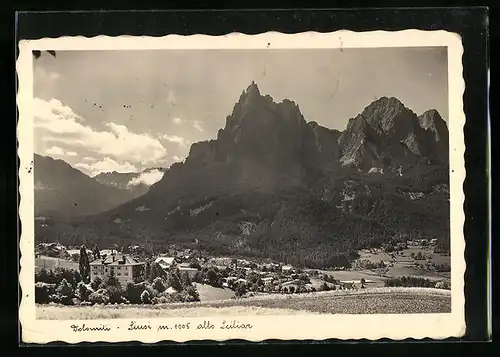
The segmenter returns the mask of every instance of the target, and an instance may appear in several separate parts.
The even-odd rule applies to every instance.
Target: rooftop
[[[122,254],[110,254],[112,255],[108,255],[103,259],[97,259],[91,262],[90,265],[125,265],[140,265],[145,263],[141,262],[134,258],[128,255]]]

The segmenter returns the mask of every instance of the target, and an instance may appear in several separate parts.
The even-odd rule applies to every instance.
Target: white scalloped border
[[[136,341],[147,343],[166,341],[184,342],[194,340],[209,340],[222,341],[237,339],[258,342],[271,339],[288,340],[363,339],[374,340],[385,338],[396,340],[429,338],[438,339],[464,336],[466,327],[465,318],[464,274],[466,269],[463,227],[465,218],[463,209],[464,199],[463,185],[466,175],[464,157],[465,152],[463,98],[465,83],[463,79],[462,62],[463,49],[460,37],[456,34],[444,31],[426,31],[409,29],[400,31],[382,31],[356,32],[343,30],[330,33],[308,32],[293,34],[270,32],[254,35],[235,33],[220,36],[198,35],[170,35],[162,37],[135,36],[99,36],[88,38],[81,36],[24,40],[19,43],[19,54],[16,65],[19,82],[17,99],[19,116],[18,122],[20,198],[19,214],[21,219],[20,260],[21,271],[19,277],[22,293],[19,315],[22,328],[22,341],[29,343],[44,343],[59,341],[70,343],[87,342],[113,342]],[[347,48],[410,47],[426,47],[431,46],[448,46],[449,119],[450,147],[450,175],[452,295],[452,312],[448,314],[392,315],[342,315],[280,316],[276,318],[269,316],[233,316],[236,320],[248,322],[255,326],[252,330],[233,331],[215,330],[196,332],[192,330],[163,333],[136,331],[126,331],[131,319],[103,320],[92,320],[93,325],[104,324],[121,327],[119,331],[103,332],[73,333],[69,327],[74,321],[36,320],[34,300],[34,190],[32,166],[33,154],[33,136],[31,104],[33,97],[33,62],[32,50],[129,50],[176,49],[192,50],[211,49],[236,49]],[[155,324],[186,321],[182,318],[152,318]],[[194,325],[203,322],[207,318],[188,318]],[[209,318],[214,323],[220,322],[222,318]],[[152,321],[147,319],[137,319],[138,323]]]

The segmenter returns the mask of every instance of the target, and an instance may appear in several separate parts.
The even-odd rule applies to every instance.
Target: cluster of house
[[[406,243],[407,246],[418,246],[433,245],[437,244],[437,239],[435,238],[433,239],[420,239],[408,240]]]
[[[155,263],[157,263],[162,269],[167,270],[173,267],[177,268],[181,274],[187,273],[192,280],[198,271],[198,268],[191,267],[191,263],[182,262],[183,258],[174,257],[170,257],[160,256],[155,259]]]
[[[98,277],[102,280],[112,272],[121,284],[125,285],[130,282],[139,282],[145,279],[146,262],[140,261],[130,255],[121,253],[111,249],[105,249],[100,251],[100,258],[94,260],[90,262],[91,281]],[[178,268],[181,274],[186,273],[193,279],[199,269],[191,266],[191,264],[186,262],[189,257],[184,254],[180,254],[175,256],[159,256],[154,260],[163,270],[168,270],[174,267]]]
[[[227,257],[195,258],[190,250],[170,252],[174,254],[158,256],[154,260],[162,269],[168,270],[175,266],[181,274],[187,273],[192,280],[202,266],[212,266],[222,270],[230,267],[234,274],[238,271],[245,271],[245,276],[252,272],[257,273],[266,286],[286,285],[293,284],[299,277],[292,265],[285,265],[274,263],[257,263],[249,260]],[[92,282],[97,278],[104,280],[112,271],[120,283],[124,286],[130,282],[135,283],[145,280],[146,262],[140,260],[129,254],[125,254],[113,249],[101,249],[99,257],[94,257],[92,250],[87,250],[90,263],[90,278]],[[65,255],[69,259],[79,259],[80,249],[69,249],[57,243],[41,243],[38,250],[43,251],[48,250]],[[243,278],[238,273],[238,276],[230,276],[223,279],[223,287],[229,287],[236,283],[248,285],[247,279]],[[193,267],[193,261],[198,263]]]

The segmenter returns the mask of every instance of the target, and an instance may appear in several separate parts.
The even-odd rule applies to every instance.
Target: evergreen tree
[[[82,278],[84,282],[88,282],[90,278],[90,265],[88,257],[86,248],[85,246],[81,246],[80,252],[79,267],[79,271]]]
[[[179,292],[183,291],[183,285],[182,285],[179,272],[177,268],[174,268],[170,270],[169,274],[169,278],[168,280],[169,286]]]
[[[92,251],[94,258],[95,259],[99,259],[101,258],[100,253],[100,249],[98,245],[96,244],[95,244]]]
[[[186,272],[184,272],[181,276],[181,285],[182,285],[184,289],[192,285],[192,282],[190,278],[188,273]]]

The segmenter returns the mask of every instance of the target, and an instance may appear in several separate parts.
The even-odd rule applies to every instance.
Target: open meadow
[[[79,266],[77,262],[74,262],[69,260],[52,257],[44,256],[40,256],[35,259],[35,269],[43,269],[41,268],[49,269],[53,269],[57,267],[68,269],[73,269],[78,270]]]
[[[249,316],[259,315],[320,314],[378,314],[447,313],[451,312],[451,294],[449,290],[418,288],[375,288],[353,291],[332,291],[304,294],[280,295],[268,295],[237,299],[205,301],[188,303],[177,303],[150,305],[64,306],[52,304],[36,306],[37,319],[54,320],[74,320],[97,319],[174,317],[196,317],[230,315]]]

